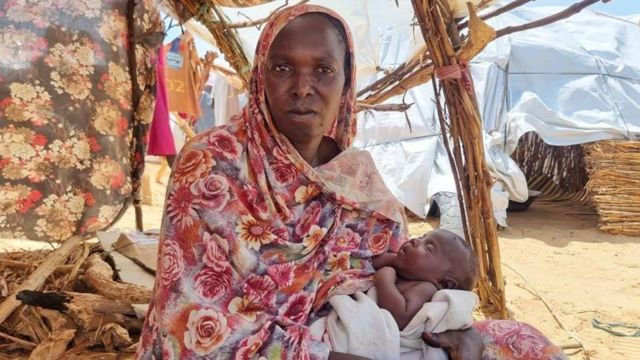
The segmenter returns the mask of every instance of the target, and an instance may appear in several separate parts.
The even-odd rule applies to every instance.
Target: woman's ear
[[[457,282],[453,279],[449,278],[445,278],[445,279],[440,281],[438,284],[439,289],[456,289],[459,287],[458,286]]]

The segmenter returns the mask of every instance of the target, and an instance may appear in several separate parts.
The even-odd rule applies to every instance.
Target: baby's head
[[[400,248],[395,264],[396,271],[401,278],[408,280],[433,282],[439,289],[451,289],[472,290],[475,286],[478,275],[478,269],[477,260],[471,246],[459,236],[449,231],[440,229],[432,231],[422,236],[409,241]]]

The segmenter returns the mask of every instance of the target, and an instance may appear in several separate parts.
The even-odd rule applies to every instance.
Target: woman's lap
[[[473,327],[480,332],[485,344],[485,348],[483,360],[504,360],[508,359],[529,360],[562,360],[567,359],[560,348],[555,345],[545,336],[538,330],[527,324],[511,320],[487,320],[474,323]]]

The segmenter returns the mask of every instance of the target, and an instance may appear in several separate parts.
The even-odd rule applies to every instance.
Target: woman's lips
[[[313,117],[317,114],[315,111],[309,110],[293,110],[288,112],[288,113],[291,118],[304,120]]]

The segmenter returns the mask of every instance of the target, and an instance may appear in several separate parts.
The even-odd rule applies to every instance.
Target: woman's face
[[[345,72],[344,65],[346,53],[346,45],[337,29],[325,18],[318,14],[308,14],[296,18],[282,29],[274,40],[268,54],[265,72],[265,91],[268,104],[273,121],[278,130],[294,143],[305,143],[316,140],[320,140],[327,131],[338,114],[345,83]]]

